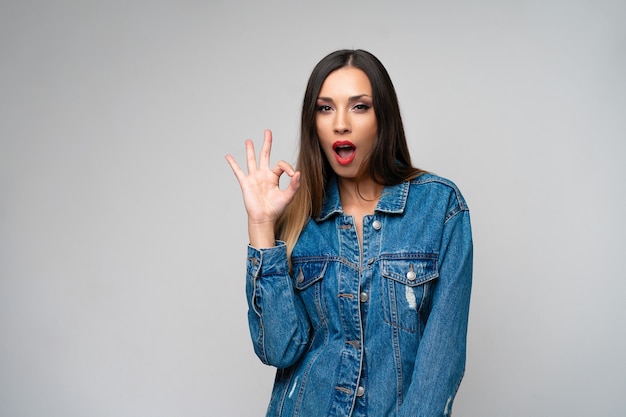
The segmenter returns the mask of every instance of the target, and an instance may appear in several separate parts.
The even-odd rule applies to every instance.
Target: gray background
[[[294,161],[300,104],[307,78],[314,64],[331,50],[354,47],[370,50],[388,67],[397,88],[415,163],[456,181],[471,206],[475,238],[475,275],[466,375],[454,408],[457,416],[623,416],[626,385],[625,277],[626,140],[626,4],[622,1],[463,1],[371,2],[81,1],[4,0],[0,12],[0,417],[60,416],[259,416],[265,412],[274,371],[260,364],[253,353],[247,330],[244,279],[246,233],[245,214],[238,186],[223,157],[230,152],[243,162],[243,141],[250,137],[260,143],[264,127],[275,130],[274,157]]]

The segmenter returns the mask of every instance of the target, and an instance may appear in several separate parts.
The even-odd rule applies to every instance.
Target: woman
[[[384,66],[370,53],[360,50],[340,50],[328,55],[315,66],[308,83],[303,103],[298,171],[282,160],[270,168],[271,132],[266,131],[258,165],[252,141],[246,141],[247,175],[230,154],[226,157],[241,187],[248,216],[247,294],[249,306],[249,324],[255,351],[262,361],[278,368],[267,416],[448,416],[464,371],[466,339],[472,271],[472,241],[468,207],[454,183],[412,167],[394,87]],[[285,173],[291,178],[287,188],[279,189],[279,177]]]

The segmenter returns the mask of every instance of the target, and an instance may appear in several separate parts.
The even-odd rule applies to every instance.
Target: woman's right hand
[[[245,207],[248,214],[248,226],[251,245],[258,248],[274,246],[275,242],[275,225],[276,221],[293,199],[300,186],[300,173],[294,170],[292,166],[286,162],[281,160],[271,170],[269,165],[272,140],[272,134],[270,130],[265,130],[264,140],[257,164],[254,146],[251,140],[246,140],[246,157],[248,174],[246,175],[232,155],[226,155],[226,159],[233,171],[238,181],[242,191]],[[283,173],[291,177],[287,188],[283,189],[279,188],[279,180]]]

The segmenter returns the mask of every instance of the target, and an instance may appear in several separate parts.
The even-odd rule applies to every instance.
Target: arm
[[[275,247],[261,250],[249,246],[248,251],[246,291],[249,308],[248,317],[250,331],[255,351],[263,363],[281,368],[285,368],[294,364],[307,347],[310,326],[308,316],[304,307],[299,298],[295,295],[289,271],[285,243],[279,241]]]
[[[287,367],[297,360],[300,351],[308,342],[308,317],[304,308],[294,293],[290,277],[286,249],[284,243],[276,242],[275,229],[276,221],[293,198],[300,185],[300,174],[284,161],[279,161],[273,168],[269,168],[272,138],[271,132],[266,129],[263,145],[257,163],[253,144],[251,140],[246,141],[246,157],[248,173],[246,175],[231,155],[225,155],[241,187],[248,218],[248,231],[250,242],[248,249],[246,288],[249,310],[248,314],[250,330],[255,351],[263,362],[280,368]],[[279,178],[284,173],[291,177],[288,187],[283,190],[279,188]]]
[[[420,344],[413,373],[411,386],[407,390],[400,412],[400,416],[409,417],[432,417],[449,416],[454,398],[464,373],[466,353],[466,342],[472,273],[472,260],[473,252],[469,211],[465,208],[459,211],[446,221],[440,254],[439,277],[432,296],[432,308]]]

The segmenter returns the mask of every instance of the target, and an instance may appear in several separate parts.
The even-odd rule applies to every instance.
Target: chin
[[[356,179],[357,177],[357,170],[349,168],[341,167],[337,169],[335,168],[334,170],[335,174],[339,177],[347,179]]]

